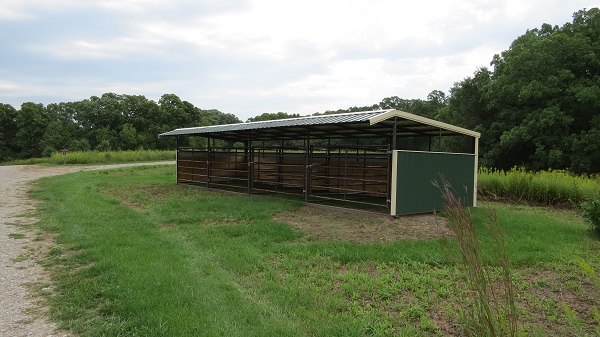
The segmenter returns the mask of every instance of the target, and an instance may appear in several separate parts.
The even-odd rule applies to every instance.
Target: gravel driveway
[[[48,320],[47,311],[41,299],[30,290],[31,285],[48,283],[48,277],[42,268],[31,258],[23,258],[29,255],[36,243],[32,240],[34,233],[22,228],[17,227],[12,224],[31,223],[37,221],[30,217],[24,217],[23,214],[30,213],[35,210],[35,202],[27,198],[28,183],[38,178],[88,170],[93,170],[132,166],[162,164],[171,164],[175,162],[160,162],[156,163],[144,163],[72,167],[74,166],[44,167],[32,165],[0,166],[0,336],[14,337],[27,336],[75,336],[68,332],[56,330],[56,325]]]

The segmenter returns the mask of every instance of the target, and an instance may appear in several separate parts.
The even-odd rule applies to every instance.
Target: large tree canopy
[[[478,69],[473,76],[455,84],[448,102],[440,117],[449,122],[480,131],[482,135],[482,164],[505,169],[516,165],[535,170],[551,168],[568,168],[577,172],[600,172],[600,142],[597,137],[600,132],[600,16],[600,10],[595,8],[590,10],[582,10],[574,14],[573,21],[560,27],[544,24],[538,29],[529,30],[513,42],[509,49],[494,57],[491,63],[493,70]]]

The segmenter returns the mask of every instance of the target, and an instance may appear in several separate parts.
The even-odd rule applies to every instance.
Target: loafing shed
[[[315,116],[265,121],[177,129],[160,135],[177,137],[177,183],[254,193],[280,193],[301,196],[305,202],[383,210],[394,216],[429,212],[442,209],[443,203],[441,193],[433,182],[447,181],[467,206],[476,206],[476,193],[479,133],[398,110],[380,110],[362,112]],[[449,143],[467,150],[451,152],[441,150]]]

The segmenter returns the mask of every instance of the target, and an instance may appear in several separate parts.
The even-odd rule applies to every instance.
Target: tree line
[[[194,126],[236,123],[241,121],[235,116],[215,110],[203,110],[173,94],[165,94],[156,102],[139,95],[122,95],[111,93],[106,93],[99,97],[95,96],[81,101],[43,105],[30,102],[22,104],[19,110],[7,104],[0,104],[0,161],[46,156],[62,149],[74,151],[96,150],[100,151],[150,149],[173,149],[176,145],[171,137],[158,138],[158,134],[177,128]]]
[[[489,67],[478,68],[473,74],[455,83],[448,94],[438,90],[431,91],[425,100],[388,97],[373,105],[321,112],[315,114],[326,114],[394,108],[474,130],[482,134],[480,142],[481,165],[503,169],[520,166],[533,170],[548,169],[569,169],[578,173],[600,173],[600,9],[592,8],[574,13],[572,21],[559,27],[546,24],[528,31],[514,41],[506,51],[493,56]],[[174,145],[171,137],[157,138],[157,134],[177,128],[241,122],[236,116],[215,110],[202,110],[172,94],[165,94],[156,102],[137,95],[122,95],[107,93],[99,97],[94,96],[84,101],[44,105],[27,102],[18,111],[8,104],[0,104],[0,161],[48,155],[65,147],[71,150],[97,150],[172,149]],[[279,112],[260,115],[247,120],[252,121],[296,117],[300,115]]]

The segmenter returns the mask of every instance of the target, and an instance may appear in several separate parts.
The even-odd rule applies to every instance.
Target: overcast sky
[[[383,97],[424,98],[433,90],[448,92],[454,83],[470,75],[479,67],[488,66],[494,54],[507,49],[512,41],[529,29],[539,27],[544,23],[561,26],[571,20],[575,11],[599,6],[600,1],[564,0],[456,0],[422,1],[381,0],[30,0],[0,0],[0,103],[8,103],[19,109],[22,102],[53,103],[82,100],[108,92],[145,96],[156,101],[165,93],[173,93],[202,109],[213,108],[236,115],[243,120],[262,113],[283,111],[304,114],[378,103]]]

